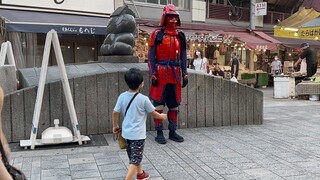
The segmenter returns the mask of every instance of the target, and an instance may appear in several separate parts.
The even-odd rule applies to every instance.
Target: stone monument
[[[105,39],[101,47],[100,46],[100,51],[102,56],[99,56],[99,62],[122,63],[135,63],[139,62],[138,56],[133,56],[133,54],[135,43],[136,24],[134,12],[126,5],[118,8],[113,12],[109,21],[107,25],[107,34]]]

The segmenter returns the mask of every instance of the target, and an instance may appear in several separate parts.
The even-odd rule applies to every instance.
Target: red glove
[[[152,86],[156,86],[154,87],[158,86],[158,82],[156,77],[157,76],[153,75],[152,74],[151,79]]]

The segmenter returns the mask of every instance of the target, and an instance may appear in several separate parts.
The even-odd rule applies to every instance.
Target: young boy
[[[125,80],[129,88],[129,90],[123,93],[119,96],[112,115],[113,127],[113,133],[117,133],[119,131],[118,118],[121,111],[124,118],[122,125],[122,135],[124,139],[126,139],[127,146],[126,149],[129,159],[129,164],[128,172],[126,176],[126,180],[131,180],[136,171],[137,173],[136,180],[145,180],[149,179],[150,175],[142,169],[141,163],[143,155],[143,151],[146,137],[146,124],[147,114],[150,113],[155,118],[164,120],[167,119],[167,115],[158,113],[155,109],[148,97],[138,92],[144,86],[143,77],[140,70],[136,68],[132,68],[127,72],[125,74]],[[139,93],[133,100],[129,108],[127,109],[128,104],[132,98],[136,93]]]

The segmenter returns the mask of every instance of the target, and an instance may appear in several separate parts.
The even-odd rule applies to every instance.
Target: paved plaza
[[[151,180],[212,180],[216,179],[239,180],[259,179],[266,180],[307,180],[320,179],[320,101],[313,101],[293,99],[272,99],[272,88],[261,89],[264,93],[264,125],[256,125],[183,129],[178,131],[186,140],[182,143],[175,143],[170,140],[164,145],[158,145],[154,140],[155,132],[148,132],[145,148],[143,163],[143,168],[151,174]],[[31,180],[68,180],[72,179],[99,180],[123,180],[127,171],[128,161],[125,150],[119,150],[118,146],[113,140],[113,134],[105,134],[108,145],[102,146],[91,146],[70,148],[52,149],[45,150],[41,149],[16,151],[11,154],[14,165],[22,169]],[[168,138],[168,131],[164,133]]]

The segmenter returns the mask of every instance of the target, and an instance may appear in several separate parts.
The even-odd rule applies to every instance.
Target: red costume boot
[[[162,120],[160,119],[154,119],[155,128],[157,132],[157,136],[155,137],[155,141],[159,143],[160,144],[166,144],[166,140],[163,134],[163,127]],[[164,111],[160,110],[156,110],[157,112],[161,113]]]
[[[169,127],[168,125],[169,133],[169,139],[170,139],[177,142],[183,142],[184,140],[184,138],[176,133],[177,123],[178,121],[177,116],[178,110],[169,110],[168,113]]]

